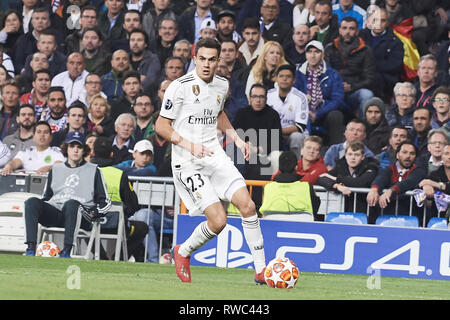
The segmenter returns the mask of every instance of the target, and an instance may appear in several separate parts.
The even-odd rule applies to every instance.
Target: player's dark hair
[[[216,55],[219,56],[220,56],[221,48],[221,46],[219,42],[215,39],[207,38],[203,38],[198,41],[195,47],[195,55],[197,55],[199,49],[203,47],[212,49],[216,49],[218,54]]]
[[[283,173],[294,173],[298,161],[296,156],[294,152],[290,151],[283,151],[279,157],[279,170]]]

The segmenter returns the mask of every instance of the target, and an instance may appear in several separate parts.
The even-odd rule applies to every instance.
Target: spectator
[[[221,48],[220,59],[225,62],[226,65],[231,77],[242,83],[244,79],[243,78],[247,67],[244,61],[239,58],[239,53],[237,44],[231,40],[224,40],[221,44]]]
[[[235,14],[233,11],[225,9],[219,12],[217,16],[217,38],[221,44],[225,40],[229,40],[235,42],[236,44],[240,42],[242,38],[236,30],[236,25]]]
[[[409,139],[408,136],[408,130],[403,126],[399,125],[392,128],[389,140],[389,144],[387,145],[386,149],[376,156],[379,161],[381,168],[385,168],[396,161],[396,153],[399,145]]]
[[[324,47],[333,42],[333,40],[339,36],[339,26],[337,16],[333,14],[332,10],[332,6],[329,0],[318,0],[314,7],[315,25],[310,26],[310,37],[312,40],[316,40],[320,42]]]
[[[283,65],[288,63],[284,56],[284,52],[282,46],[278,42],[274,41],[269,41],[264,44],[263,49],[261,53],[258,57],[253,67],[248,70],[249,74],[245,83],[246,85],[246,94],[249,99],[250,89],[254,83],[261,83],[268,90],[274,87],[274,80],[275,72],[279,66]]]
[[[176,56],[172,56],[167,59],[165,63],[164,72],[162,76],[156,82],[149,91],[151,96],[155,96],[157,94],[158,88],[157,84],[163,82],[161,81],[166,80],[173,81],[182,76],[185,74],[184,60],[182,57]]]
[[[433,118],[432,116],[433,122],[433,127],[436,128],[441,127],[450,122],[450,88],[442,86],[438,88],[433,92],[432,100],[432,104],[434,109]]]
[[[91,162],[91,160],[94,155],[94,144],[98,136],[96,133],[88,133],[90,134],[86,135],[86,145],[88,145],[90,149],[90,154],[84,157],[85,161],[90,162]]]
[[[66,100],[64,90],[62,87],[52,87],[48,90],[48,96],[47,107],[43,109],[40,120],[48,123],[53,133],[60,130],[65,127],[66,123],[67,112],[66,107]]]
[[[431,129],[431,125],[432,121],[431,117],[431,113],[428,109],[420,108],[413,111],[413,128],[410,132],[411,141],[413,142],[417,149],[417,157],[426,156],[427,152],[427,137],[428,133]]]
[[[190,71],[194,69],[194,62],[192,58],[191,51],[192,46],[190,42],[185,39],[183,39],[176,42],[173,49],[172,54],[173,57],[181,57],[184,61],[184,71],[185,73]]]
[[[338,72],[329,66],[324,60],[324,49],[322,44],[318,41],[313,40],[308,43],[306,47],[306,61],[296,72],[296,79],[293,86],[308,96],[310,126],[309,130],[311,134],[319,135],[326,138],[326,145],[332,145],[340,142],[344,133],[344,117],[341,111],[344,95],[342,80]]]
[[[313,25],[312,24],[315,20],[314,12],[314,8],[316,4],[316,0],[301,0],[299,1],[295,1],[294,5],[293,16],[293,24],[294,28],[301,24],[309,26]]]
[[[85,78],[89,73],[86,69],[86,64],[83,55],[80,53],[75,52],[68,56],[66,65],[67,71],[60,73],[53,77],[52,82],[52,86],[63,86],[68,105],[77,100],[84,88]]]
[[[353,17],[357,21],[358,29],[361,30],[366,27],[366,11],[362,8],[359,5],[355,4],[353,0],[342,0],[337,3],[333,5],[333,14],[336,14],[338,18],[338,22],[340,25],[344,17]]]
[[[78,215],[81,206],[89,208],[89,213],[94,219],[105,215],[109,210],[111,203],[102,174],[98,167],[90,163],[85,162],[83,157],[90,152],[85,144],[84,137],[78,131],[68,136],[62,152],[68,157],[66,162],[55,165],[49,173],[45,190],[42,199],[34,197],[28,199],[25,203],[25,211],[24,211],[26,230],[27,255],[35,255],[37,236],[38,222],[46,226],[57,226],[65,228],[64,239],[64,246],[60,257],[69,258],[74,241],[74,233],[76,228]],[[87,228],[89,224],[85,217],[81,222],[81,228]],[[65,182],[70,176],[74,177],[69,184]],[[77,195],[76,200],[73,195]]]
[[[280,8],[278,0],[263,0],[260,11],[261,17],[261,33],[262,37],[268,41],[276,41],[284,47],[286,47],[292,35],[292,29],[289,23],[285,23],[279,16],[280,12]]]
[[[6,83],[8,81],[13,78],[9,75],[8,70],[2,65],[0,65],[0,91]]]
[[[391,130],[385,117],[385,105],[383,101],[378,97],[374,97],[366,102],[364,109],[364,118],[366,129],[366,138],[364,142],[367,147],[375,154],[379,154],[382,150],[388,143],[389,138]]]
[[[129,41],[131,32],[134,30],[142,30],[142,15],[138,10],[132,9],[124,12],[124,18],[122,27],[125,32],[125,36],[111,41],[111,51],[113,52],[120,49],[124,50],[128,52],[130,51]]]
[[[125,73],[123,77],[123,81],[122,88],[123,92],[119,99],[115,100],[111,106],[110,116],[114,122],[120,114],[129,112],[134,113],[133,109],[133,105],[135,102],[136,97],[141,91],[141,87],[140,74],[135,71],[130,71]]]
[[[153,95],[152,100],[155,110],[160,110],[163,98],[165,91],[171,82],[170,80],[162,80],[160,84],[155,97]]]
[[[19,89],[18,84],[12,81],[5,84],[2,89],[1,94],[1,101],[3,105],[0,111],[0,140],[3,140],[4,137],[13,133],[17,130],[18,126],[16,119],[17,114],[19,106]]]
[[[239,46],[238,50],[243,56],[248,66],[252,66],[256,60],[263,50],[265,42],[264,38],[261,36],[260,27],[259,23],[257,18],[247,18],[244,22],[242,34],[244,40]]]
[[[327,45],[325,49],[325,60],[329,63],[331,67],[339,72],[343,80],[346,104],[350,107],[349,111],[362,118],[363,109],[365,102],[374,96],[371,90],[375,76],[375,62],[372,51],[358,35],[358,30],[357,21],[351,17],[347,17],[342,20],[339,29],[339,37],[335,38],[333,43]]]
[[[63,53],[57,50],[57,46],[55,34],[50,30],[43,30],[40,34],[38,39],[36,43],[37,51],[42,53],[46,55],[49,63],[49,69],[51,72],[52,77],[62,72],[66,71],[66,62],[67,58]],[[25,73],[32,74],[31,69],[29,65],[32,58],[33,58],[33,54],[26,57],[24,68]]]
[[[122,91],[123,76],[126,71],[132,70],[130,62],[129,54],[124,50],[117,50],[112,54],[111,63],[112,68],[110,72],[102,76],[102,82],[103,92],[107,95],[109,104],[116,99],[122,94],[123,90]]]
[[[196,43],[200,39],[200,35],[201,25],[204,20],[208,18],[215,20],[219,11],[217,7],[212,6],[214,0],[197,0],[195,6],[190,7],[184,11],[182,15],[178,18],[181,34],[181,38],[186,39],[192,43]]]
[[[15,72],[12,58],[3,51],[5,51],[4,49],[0,47],[0,65],[5,68],[5,69],[10,77],[14,77],[15,76]]]
[[[67,36],[66,40],[66,44],[67,54],[69,55],[74,52],[80,52],[84,49],[81,44],[81,37],[83,32],[85,28],[90,27],[97,27],[98,23],[98,12],[95,6],[87,5],[81,8],[80,13],[80,20],[79,18],[80,29],[73,32]]]
[[[343,194],[345,197],[345,212],[362,212],[367,213],[367,204],[364,197],[352,192],[349,188],[366,188],[371,186],[372,182],[377,175],[378,171],[378,161],[374,158],[364,156],[364,151],[365,147],[363,143],[359,141],[352,141],[347,144],[344,157],[336,161],[336,165],[329,171],[320,175],[317,184],[322,186],[328,190]]]
[[[12,158],[10,149],[9,148],[5,142],[0,141],[0,168],[3,168],[8,162],[11,158]]]
[[[106,98],[106,94],[102,91],[102,87],[101,76],[98,74],[94,73],[90,73],[85,77],[84,89],[80,94],[78,98],[78,101],[82,102],[86,107],[89,107],[91,102],[92,98],[98,94],[102,95],[105,99]]]
[[[315,193],[312,185],[307,182],[300,181],[300,176],[296,173],[297,167],[297,157],[293,152],[285,151],[279,156],[279,163],[280,173],[274,176],[274,180],[264,187],[264,196],[263,203],[259,210],[261,214],[282,213],[287,215],[302,212],[306,212],[312,214],[318,221],[317,213],[320,206],[320,199]]]
[[[137,142],[143,139],[149,138],[153,129],[152,115],[155,109],[151,99],[148,95],[144,94],[138,94],[135,99],[135,103],[133,105],[133,111],[136,115],[136,129],[134,133],[134,137]]]
[[[426,177],[426,169],[415,164],[417,152],[415,146],[409,142],[402,142],[397,149],[396,162],[379,171],[371,186],[371,188],[366,198],[368,205],[372,207],[377,205],[384,210],[384,214],[392,214],[397,213],[400,215],[408,215],[410,206],[410,197],[402,195],[407,191],[412,190]],[[398,197],[398,208],[396,204],[396,200],[394,196]],[[376,217],[372,217],[372,221],[368,222],[375,222]],[[414,211],[413,213],[417,215]]]
[[[102,94],[98,94],[92,97],[90,106],[88,108],[87,124],[87,128],[88,132],[97,134],[99,136],[103,136],[110,137],[114,132],[114,121],[109,117],[110,111],[110,106],[106,98]]]
[[[4,13],[4,18],[0,26],[0,44],[4,46],[6,50],[5,51],[10,57],[14,57],[18,42],[19,37],[24,34],[24,29],[22,17],[17,10],[11,9]]]
[[[52,138],[51,127],[44,121],[39,121],[34,128],[34,133],[33,137],[34,145],[28,148],[23,151],[19,151],[14,158],[11,159],[1,172],[2,175],[9,175],[14,171],[21,168],[26,171],[34,171],[38,174],[47,174],[54,164],[65,161],[65,158],[58,147],[51,147],[50,145]]]
[[[203,38],[208,38],[215,39],[217,35],[217,30],[216,25],[214,20],[210,18],[207,18],[202,21],[200,28],[200,36],[199,40]],[[193,53],[192,55],[194,55],[195,48],[195,44],[192,49]]]
[[[176,19],[177,15],[173,11],[171,8],[171,0],[153,0],[153,6],[143,14],[143,23],[142,21],[143,29],[147,33],[150,43],[155,39],[157,35],[156,31],[161,21],[165,18],[169,18]]]
[[[259,154],[267,155],[276,150],[280,150],[281,146],[281,124],[279,114],[266,104],[267,98],[267,91],[263,85],[257,83],[253,85],[250,91],[250,105],[244,108],[238,110],[233,123],[233,127],[242,135],[249,130],[248,134],[252,132],[258,134],[261,130],[265,130],[268,134],[264,136],[265,140],[264,142],[260,133],[261,139],[256,138],[258,141],[251,142],[256,149],[251,153],[249,161],[242,165],[243,161],[238,160],[237,168],[243,173],[244,178],[262,180],[270,178],[271,173],[264,171],[265,165],[258,157]]]
[[[325,165],[326,165],[329,171],[336,165],[336,161],[344,157],[345,153],[345,149],[348,144],[353,141],[358,141],[363,142],[366,137],[366,130],[364,122],[362,120],[355,118],[348,123],[345,130],[344,135],[345,141],[342,143],[331,145],[329,149],[326,152],[324,158]],[[364,157],[374,157],[373,152],[365,146],[364,153]]]
[[[30,68],[25,69],[20,75],[16,76],[20,89],[21,94],[29,92],[33,89],[32,85],[33,79],[33,73],[43,69],[49,69],[49,64],[48,59],[45,54],[36,51],[33,55],[29,65]]]
[[[150,47],[152,51],[156,54],[160,63],[160,69],[162,69],[164,63],[169,56],[171,56],[176,42],[179,31],[176,19],[170,18],[165,18],[160,21],[158,28],[158,35],[155,39],[150,42]]]
[[[431,98],[433,93],[438,87],[436,80],[438,74],[437,69],[437,62],[434,56],[430,54],[428,54],[421,57],[417,69],[417,74],[418,80],[415,84],[416,92],[416,98],[415,107],[418,108],[422,107],[433,111],[432,100]]]
[[[51,82],[51,75],[50,70],[46,69],[42,69],[33,73],[33,80],[32,84],[33,88],[31,92],[25,93],[21,96],[19,101],[24,104],[29,104],[34,106],[35,114],[35,118],[39,119],[45,104],[47,103],[47,97]]]
[[[84,58],[86,65],[85,69],[90,73],[95,73],[101,75],[99,76],[106,74],[111,68],[110,64],[111,56],[110,52],[104,46],[103,35],[98,27],[86,27],[83,31],[81,37],[81,44],[84,49],[81,52]]]
[[[442,157],[445,146],[449,144],[449,140],[445,132],[439,130],[433,129],[428,132],[427,139],[427,149],[430,155],[428,162],[428,174],[438,169],[442,166],[443,162]]]
[[[148,90],[156,81],[160,73],[161,67],[159,58],[156,54],[149,50],[149,45],[146,33],[141,30],[133,30],[130,34],[130,41],[131,65],[140,75],[140,81],[144,90]]]
[[[450,50],[449,52],[450,45],[450,22],[447,22],[447,25],[445,35],[436,50],[435,55],[437,62],[438,75],[437,82],[443,85],[450,85]]]
[[[404,126],[408,129],[411,129],[413,124],[413,119],[414,105],[416,94],[416,90],[414,86],[409,82],[400,82],[395,85],[393,90],[395,99],[395,103],[388,109],[385,115],[389,125],[391,128],[400,125]]]
[[[126,160],[132,160],[132,157],[128,150],[133,149],[135,144],[135,140],[133,136],[136,126],[136,121],[134,116],[130,113],[123,113],[118,116],[114,123],[115,127],[116,135],[111,137],[112,147],[113,156],[112,157],[114,164],[120,163]]]
[[[85,127],[87,112],[86,107],[82,103],[76,102],[68,107],[67,112],[67,120],[66,127],[54,133],[52,139],[51,146],[61,147],[62,143],[63,143],[70,132],[77,131],[85,135],[86,131]]]
[[[380,8],[370,15],[368,19],[368,26],[361,31],[361,37],[372,50],[375,58],[375,82],[377,85],[373,88],[376,96],[382,98],[383,101],[390,101],[394,85],[401,80],[400,78],[402,70],[404,54],[403,44],[399,38],[395,35],[392,29],[388,24],[388,15],[386,9]]]
[[[102,32],[110,42],[116,40],[126,37],[126,32],[123,28],[124,18],[124,13],[123,9],[125,5],[125,0],[105,0],[104,5],[108,9],[99,15],[98,22],[98,26]]]
[[[126,173],[130,176],[154,176],[156,173],[156,168],[152,163],[151,165],[153,154],[153,146],[151,142],[147,139],[143,139],[136,143],[133,150],[129,150],[133,157],[133,160],[127,160],[120,163],[115,166],[120,169]]]
[[[299,159],[305,137],[309,135],[307,130],[308,116],[308,104],[306,95],[297,89],[292,87],[295,80],[295,67],[288,64],[279,67],[276,72],[276,87],[268,91],[267,96],[267,104],[277,111],[280,117],[282,130],[283,142]]]
[[[18,125],[18,129],[13,133],[7,136],[3,139],[3,143],[8,147],[11,152],[10,159],[12,159],[16,156],[19,151],[23,151],[28,148],[34,145],[33,137],[34,131],[34,126],[36,122],[35,111],[32,105],[26,104],[22,104],[19,108],[16,120]]]
[[[299,68],[306,60],[306,46],[310,39],[310,35],[309,26],[302,24],[295,26],[293,31],[292,40],[285,49],[286,55],[286,59],[292,64]]]

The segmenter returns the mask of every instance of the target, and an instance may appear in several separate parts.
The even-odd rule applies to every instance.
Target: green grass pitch
[[[355,275],[308,273],[301,272],[299,281],[294,289],[273,289],[266,286],[255,285],[253,281],[253,270],[243,269],[231,269],[208,267],[191,267],[192,283],[188,284],[181,283],[177,277],[173,265],[166,265],[104,261],[90,261],[74,259],[46,258],[7,254],[0,254],[0,299],[5,300],[115,300],[139,300],[143,299],[158,300],[303,300],[311,299],[318,300],[355,300],[394,300],[409,299],[418,300],[437,299],[450,300],[450,282],[445,281],[418,279],[381,277],[377,288],[367,289],[368,276]]]

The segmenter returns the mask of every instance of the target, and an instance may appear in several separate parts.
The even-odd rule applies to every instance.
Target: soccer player
[[[175,246],[173,252],[177,275],[184,282],[191,282],[190,267],[190,257],[192,253],[221,232],[226,225],[227,216],[220,199],[231,201],[241,213],[244,234],[254,260],[255,272],[255,283],[264,284],[265,255],[262,235],[255,205],[248,192],[244,179],[222,148],[217,137],[217,129],[227,134],[243,153],[245,159],[249,159],[251,145],[238,137],[223,109],[228,89],[228,82],[225,78],[215,75],[221,48],[219,42],[214,39],[200,39],[195,48],[195,69],[172,82],[165,92],[160,113],[155,126],[156,132],[162,137],[172,143],[172,168],[175,188],[191,214],[203,212],[207,220],[198,225],[191,235],[184,243]]]

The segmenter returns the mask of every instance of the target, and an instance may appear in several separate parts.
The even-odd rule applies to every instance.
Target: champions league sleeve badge
[[[173,104],[171,100],[169,99],[168,98],[164,106],[165,110],[170,110],[173,106]]]

